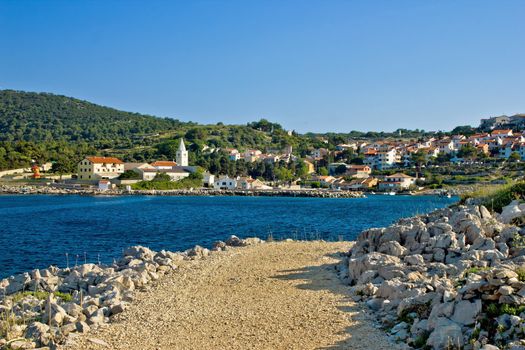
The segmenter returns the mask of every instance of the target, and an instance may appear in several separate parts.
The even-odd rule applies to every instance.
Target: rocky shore
[[[184,252],[153,251],[145,247],[135,246],[125,250],[121,259],[109,266],[90,264],[61,269],[54,267],[38,270],[9,277],[0,281],[0,349],[55,349],[68,342],[69,336],[74,333],[85,333],[109,323],[112,317],[125,311],[134,299],[135,291],[147,288],[149,284],[176,269],[182,261],[206,258],[211,253],[228,249],[232,247],[242,247],[265,242],[257,238],[240,239],[232,235],[226,242],[217,242],[211,250],[197,246]],[[96,340],[104,345],[102,340]]]
[[[84,188],[67,188],[51,186],[10,186],[2,185],[0,188],[0,194],[12,194],[29,195],[40,194],[63,195],[88,195],[92,196],[99,195],[120,195],[173,196],[258,196],[281,197],[301,197],[324,198],[358,198],[363,197],[363,193],[355,191],[310,190],[288,190],[284,189],[268,190],[226,190],[204,189],[159,190],[134,190],[130,191],[122,190],[109,190],[101,191],[96,189]]]
[[[393,341],[406,343],[409,347],[427,349],[510,349],[514,350],[525,349],[525,259],[525,230],[522,226],[525,218],[525,206],[516,201],[503,209],[501,214],[492,214],[483,206],[461,206],[438,210],[429,214],[401,220],[388,228],[370,229],[361,233],[349,253],[348,262],[340,272],[350,285],[355,300],[364,302],[375,314],[382,327],[387,331]]]

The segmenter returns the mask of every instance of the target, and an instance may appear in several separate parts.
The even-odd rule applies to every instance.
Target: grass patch
[[[426,344],[428,339],[430,335],[430,332],[428,331],[423,331],[422,333],[417,336],[413,343],[414,348],[430,349],[430,347]]]
[[[525,267],[520,267],[515,270],[518,276],[518,280],[522,282],[525,282]]]
[[[496,303],[490,303],[486,308],[486,312],[488,316],[493,318],[506,314],[517,316],[518,315],[525,311],[525,305],[519,305],[519,306],[508,304],[503,304],[499,305]]]
[[[481,272],[487,271],[490,270],[490,267],[472,267],[467,269],[466,269],[464,273],[465,277],[466,277],[470,274],[478,274]]]
[[[20,292],[13,295],[11,300],[15,303],[16,303],[20,301],[29,296],[31,296],[39,300],[44,300],[49,296],[49,292],[39,291],[23,291],[25,292]]]
[[[525,199],[525,182],[523,181],[512,184],[488,186],[484,186],[475,191],[462,196],[461,201],[463,203],[469,198],[477,198],[481,199],[481,204],[493,211],[500,212],[504,206],[508,205],[514,200],[521,200]]]
[[[13,295],[12,296],[12,300],[15,304],[16,303],[20,301],[29,296],[31,296],[39,300],[43,300],[47,299],[50,293],[49,292],[41,291],[23,291],[25,292],[20,292]],[[71,294],[67,293],[57,292],[53,292],[54,296],[61,299],[62,301],[66,302],[70,302],[73,298]]]

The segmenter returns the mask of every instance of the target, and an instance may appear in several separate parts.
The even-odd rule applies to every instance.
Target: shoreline
[[[134,190],[130,191],[122,190],[108,190],[102,191],[94,189],[81,189],[65,188],[50,186],[8,186],[2,185],[0,188],[0,195],[75,195],[98,196],[225,196],[254,197],[258,196],[265,197],[283,197],[328,198],[362,198],[365,196],[363,192],[353,191],[309,190],[225,190],[203,189],[157,190]]]
[[[368,196],[374,196],[389,195],[385,192],[379,192],[349,191],[322,189],[299,189],[295,190],[283,189],[261,190],[231,190],[197,189],[159,190],[104,190],[80,188],[69,188],[54,186],[37,186],[33,185],[19,186],[14,186],[0,185],[0,195],[69,195],[92,196],[195,196],[212,197],[216,196],[233,197],[287,197],[310,198],[365,198]],[[396,196],[442,196],[441,192],[433,190],[413,193],[403,192],[396,193]],[[458,196],[458,193],[453,193],[454,198]]]

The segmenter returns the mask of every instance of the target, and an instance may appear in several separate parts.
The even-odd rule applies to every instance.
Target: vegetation
[[[481,200],[481,204],[485,206],[492,211],[501,212],[502,208],[510,203],[514,200],[521,200],[525,199],[525,180],[520,182],[502,185],[488,186],[483,187],[474,192],[467,194],[462,197],[462,202],[465,202],[469,198],[477,198]]]
[[[50,293],[45,291],[23,291],[25,292],[20,292],[15,294],[11,297],[13,302],[16,303],[29,296],[31,296],[39,300],[46,300]],[[53,292],[54,296],[63,300],[64,302],[68,302],[72,300],[72,295],[67,293],[64,293],[56,291],[57,292]]]
[[[516,269],[515,273],[516,272],[518,276],[518,280],[522,282],[525,282],[525,268],[523,267],[519,267],[521,268]]]
[[[202,172],[191,173],[187,178],[184,178],[178,181],[171,181],[171,178],[165,173],[158,173],[152,181],[141,181],[136,183],[132,185],[132,189],[139,190],[173,190],[195,188],[200,188],[202,184]]]
[[[179,139],[183,136],[190,144],[190,163],[203,164],[216,161],[203,150],[207,147],[216,148],[259,149],[264,152],[279,151],[288,146],[292,146],[296,156],[303,157],[313,148],[324,147],[334,151],[336,144],[346,142],[349,138],[360,139],[387,138],[393,139],[410,138],[414,139],[432,135],[422,130],[412,130],[400,129],[392,133],[378,132],[360,132],[315,134],[309,133],[302,135],[284,130],[282,126],[264,119],[244,125],[226,125],[219,123],[212,125],[203,125],[171,119],[121,111],[73,98],[45,93],[36,93],[8,90],[0,90],[0,170],[28,166],[33,160],[39,163],[50,161],[56,162],[52,171],[62,174],[69,173],[75,170],[77,162],[88,154],[119,157],[126,161],[150,161],[156,159],[174,159]],[[361,164],[363,160],[350,149],[341,153],[336,160],[329,156],[318,165],[325,168],[329,162],[343,160],[355,164]],[[267,173],[265,178],[274,178]],[[287,173],[281,172],[286,179]]]

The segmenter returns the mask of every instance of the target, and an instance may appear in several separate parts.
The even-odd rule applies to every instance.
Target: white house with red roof
[[[392,175],[386,176],[383,181],[379,183],[379,190],[398,190],[407,189],[416,183],[416,178],[410,176],[402,173],[397,173]]]
[[[106,157],[90,156],[92,157],[87,157],[78,163],[78,179],[85,181],[97,181],[103,179],[111,179],[119,177],[124,171],[124,162],[117,158],[113,157]]]

